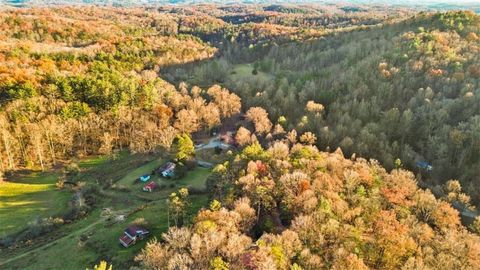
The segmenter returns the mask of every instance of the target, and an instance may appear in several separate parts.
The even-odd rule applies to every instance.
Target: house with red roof
[[[128,247],[134,244],[139,240],[143,240],[145,237],[149,235],[149,231],[145,228],[143,226],[137,225],[131,225],[124,231],[123,235],[119,237],[119,241],[122,246],[127,247]]]
[[[151,192],[157,188],[159,186],[154,182],[153,181],[149,183],[143,187],[143,191],[147,192]]]

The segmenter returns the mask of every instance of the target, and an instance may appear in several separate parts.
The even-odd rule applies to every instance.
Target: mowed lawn
[[[177,180],[167,180],[169,179],[164,180],[166,183],[171,182],[175,182],[177,185],[194,188],[198,190],[205,190],[206,186],[206,180],[210,174],[211,170],[206,168],[198,167],[195,170],[187,172],[186,176],[181,179]]]
[[[144,175],[151,174],[153,170],[159,167],[165,163],[166,162],[165,160],[161,158],[157,158],[147,163],[146,164],[131,171],[124,176],[117,182],[116,181],[117,184],[126,185],[132,185],[135,181],[139,177]]]
[[[20,231],[30,222],[38,218],[44,218],[63,213],[66,209],[71,196],[70,192],[57,189],[56,184],[58,175],[55,173],[48,173],[32,172],[13,180],[10,182],[8,178],[7,181],[0,181],[0,237]]]

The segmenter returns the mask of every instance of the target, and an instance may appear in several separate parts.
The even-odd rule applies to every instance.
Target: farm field
[[[182,187],[193,187],[199,190],[205,189],[205,181],[210,173],[210,169],[200,168],[188,172],[186,176],[179,180],[162,179],[156,176],[151,178],[164,188],[148,193],[141,191],[143,184],[135,183],[135,179],[142,175],[150,173],[164,162],[163,158],[150,155],[128,155],[122,154],[115,160],[110,160],[106,158],[97,158],[77,162],[80,168],[84,169],[81,175],[87,181],[98,181],[98,177],[105,177],[106,172],[113,174],[107,178],[115,183],[113,187],[122,187],[122,189],[113,188],[102,191],[103,200],[86,217],[73,223],[62,226],[51,235],[43,237],[31,247],[0,253],[0,269],[83,269],[87,266],[92,266],[102,260],[107,260],[117,266],[126,267],[133,264],[133,258],[148,241],[142,241],[128,248],[121,247],[118,242],[118,238],[129,224],[141,221],[151,231],[150,238],[160,238],[161,233],[168,229],[168,207],[166,202],[168,195]],[[190,195],[191,206],[189,213],[191,218],[202,207],[208,204],[208,199],[206,195]],[[126,216],[124,221],[116,222],[114,218],[121,215]],[[58,259],[58,254],[62,254],[62,258]],[[62,192],[56,189],[57,194]],[[67,201],[70,196],[66,196]]]

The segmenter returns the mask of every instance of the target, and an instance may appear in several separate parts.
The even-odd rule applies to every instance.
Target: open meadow
[[[0,237],[22,230],[28,223],[33,222],[38,218],[43,218],[60,214],[66,210],[71,195],[69,192],[58,190],[56,186],[56,181],[58,176],[55,172],[51,173],[31,172],[26,173],[0,182],[0,228],[2,228],[0,232]]]

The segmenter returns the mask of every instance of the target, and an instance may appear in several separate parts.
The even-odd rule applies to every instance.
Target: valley
[[[134,2],[61,1],[9,1],[0,13],[0,269],[128,269],[298,270],[305,269],[480,269],[480,104],[480,16],[476,14],[477,4],[393,2],[372,4],[365,1],[273,3],[231,3],[195,1],[191,3]]]

